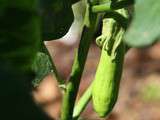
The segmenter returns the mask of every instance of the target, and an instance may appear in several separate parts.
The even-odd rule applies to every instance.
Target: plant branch
[[[70,78],[66,88],[66,91],[64,95],[62,108],[61,115],[61,120],[72,120],[73,118],[72,119],[73,110],[79,86],[81,77],[83,72],[85,63],[88,53],[90,45],[92,41],[96,26],[97,16],[97,15],[90,12],[91,11],[89,5],[87,6],[88,12],[86,12],[85,20],[85,24],[83,30],[82,37],[79,46],[78,51],[76,51],[76,54],[72,68],[71,75],[70,73]]]
[[[108,2],[108,3],[97,5],[92,6],[92,12],[95,13],[103,12],[110,11],[112,10],[111,6],[111,2]]]
[[[104,4],[96,5],[92,6],[92,12],[96,13],[101,12],[105,12],[109,11],[116,10],[127,7],[134,4],[134,0],[121,0],[123,1],[113,2],[109,2]]]
[[[89,87],[88,89],[87,87],[87,89],[83,95],[78,102],[74,109],[73,116],[74,120],[77,120],[80,115],[85,108],[89,101],[90,101],[91,97],[91,91],[92,93],[91,88],[92,90],[91,86],[92,88],[92,83]]]

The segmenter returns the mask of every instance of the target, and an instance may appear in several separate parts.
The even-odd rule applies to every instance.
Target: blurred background
[[[1,68],[0,100],[0,110],[1,119],[7,120],[11,118],[14,120],[25,120],[23,119],[32,120],[41,120],[36,118],[44,119],[45,115],[41,117],[41,111],[34,105],[30,95],[30,85],[26,84],[26,80],[31,78],[34,76],[26,70],[31,67],[30,59],[32,58],[31,52],[37,49],[29,50],[37,46],[33,41],[39,38],[40,31],[38,29],[40,28],[39,19],[40,19],[37,15],[41,14],[43,19],[43,32],[49,33],[52,39],[52,33],[56,34],[53,39],[57,38],[63,30],[64,37],[59,39],[45,42],[51,56],[54,61],[59,73],[66,82],[70,74],[76,49],[78,46],[79,40],[82,32],[85,9],[85,6],[81,5],[79,11],[75,9],[74,21],[71,7],[71,3],[58,0],[39,0],[42,2],[39,7],[40,11],[37,11],[37,2],[34,0],[23,1],[17,0],[13,2],[5,0],[1,0],[0,5],[0,21],[1,25],[0,30],[0,48],[1,56],[0,60]],[[118,100],[112,112],[105,118],[99,118],[92,108],[92,101],[88,104],[81,116],[81,120],[160,120],[160,53],[160,43],[157,43],[151,47],[140,49],[131,48],[126,54],[123,69],[123,73],[121,81]],[[59,120],[60,117],[61,105],[63,97],[63,91],[59,88],[58,83],[54,75],[50,73],[40,82],[40,84],[33,89],[32,94],[36,103],[54,120]],[[94,79],[95,74],[98,64],[101,50],[97,46],[93,40],[86,63],[78,93],[76,103]],[[25,58],[24,63],[20,58]],[[25,77],[24,81],[18,81]],[[70,29],[69,28],[72,21],[73,23]],[[64,34],[69,30],[69,31],[65,36]],[[155,13],[160,9],[152,9],[157,10]],[[159,18],[154,20],[159,21]],[[153,26],[150,24],[149,28]],[[130,13],[132,14],[132,8]],[[29,60],[25,59],[29,57]],[[27,65],[23,64],[27,62]],[[2,119],[4,115],[5,119]],[[49,38],[44,39],[50,40]],[[18,118],[20,119],[13,119]]]
[[[85,120],[160,120],[160,61],[160,51],[159,53],[160,46],[160,42],[150,47],[141,49],[135,49],[131,48],[126,54],[123,68],[123,73],[120,86],[119,95],[117,102],[113,110],[108,117],[101,119],[97,116],[92,107],[92,103],[90,102],[81,116]],[[62,99],[62,93],[58,87],[58,84],[54,76],[54,75],[49,74],[40,84],[33,93],[35,100],[45,111],[50,116],[54,119],[58,119],[60,114],[60,110]],[[59,72],[63,78],[63,79],[67,79],[70,73],[74,57],[75,49],[77,46],[78,41],[73,44],[65,44],[64,40],[58,41],[52,41],[45,43],[51,55],[54,60]],[[90,49],[81,82],[77,98],[77,101],[87,88],[94,78],[100,55],[100,50],[93,41]]]

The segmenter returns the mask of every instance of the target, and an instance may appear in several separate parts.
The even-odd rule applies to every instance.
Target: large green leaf
[[[129,45],[133,47],[142,47],[150,45],[154,43],[160,35],[160,0],[136,0],[135,9],[135,14],[133,18],[133,20],[130,27],[127,32],[125,38],[125,42]]]
[[[73,21],[73,15],[71,7],[72,4],[70,0],[40,0],[40,12],[42,16],[42,20],[43,24],[42,26],[43,32],[43,40],[50,40],[57,39],[65,35],[68,31]]]

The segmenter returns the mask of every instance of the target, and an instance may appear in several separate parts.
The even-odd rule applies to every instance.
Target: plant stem
[[[111,11],[112,10],[111,7],[111,3],[109,1],[109,3],[97,5],[94,5],[92,8],[92,12],[96,13],[101,12]]]
[[[77,120],[80,115],[84,109],[86,105],[87,105],[91,98],[91,94],[92,90],[91,92],[92,88],[92,85],[90,85],[88,89],[87,87],[87,89],[83,95],[78,102],[74,109],[73,116],[74,120]]]
[[[92,6],[92,12],[96,13],[101,12],[105,12],[109,11],[116,10],[127,7],[130,5],[134,4],[134,0],[121,0],[123,1],[115,2],[109,2],[104,4],[96,5]]]
[[[86,12],[84,28],[83,29],[82,37],[79,46],[78,51],[76,51],[76,54],[72,68],[72,69],[69,81],[67,85],[65,94],[64,95],[62,108],[61,115],[61,120],[72,120],[73,118],[72,119],[73,110],[79,86],[81,77],[83,72],[86,59],[88,54],[89,48],[93,38],[94,33],[96,26],[97,15],[90,12],[91,11],[89,5],[87,7],[88,12]]]

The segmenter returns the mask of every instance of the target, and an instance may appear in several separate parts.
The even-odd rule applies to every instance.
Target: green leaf
[[[125,42],[129,45],[133,47],[142,47],[150,45],[157,41],[155,40],[160,37],[160,14],[159,16],[160,8],[160,0],[136,0],[135,9],[135,14],[133,18],[133,20],[130,27],[127,32],[125,38]]]
[[[72,4],[71,1],[61,0],[40,0],[40,12],[42,16],[42,20],[43,26],[42,24],[43,36],[43,40],[51,40],[60,38],[65,35],[68,31],[73,21],[73,15],[71,7]]]
[[[44,53],[40,52],[38,52],[36,58],[36,59],[33,65],[33,70],[35,71],[36,75],[35,79],[32,81],[32,82],[35,87],[38,86],[42,79],[47,75],[52,72],[53,72],[52,64],[48,55]]]

